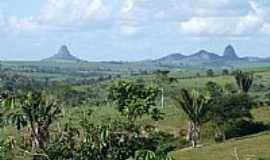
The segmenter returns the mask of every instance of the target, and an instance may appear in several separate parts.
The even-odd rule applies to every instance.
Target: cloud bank
[[[170,29],[175,29],[174,31],[184,35],[199,36],[248,36],[256,34],[260,34],[269,33],[270,18],[270,4],[263,0],[218,0],[220,1],[212,0],[160,0],[74,0],[48,0],[40,10],[39,14],[28,17],[22,17],[10,16],[6,17],[0,16],[0,27],[7,30],[17,32],[49,31],[58,30],[68,30],[79,31],[93,29],[109,28],[116,31],[129,35],[135,34],[139,31],[144,29],[151,25],[159,28],[160,23],[171,25]]]

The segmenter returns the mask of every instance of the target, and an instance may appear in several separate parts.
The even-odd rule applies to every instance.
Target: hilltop
[[[268,63],[270,62],[269,59],[264,58],[252,57],[240,57],[238,56],[236,51],[232,45],[227,45],[229,46],[226,46],[222,55],[205,50],[200,50],[197,52],[193,54],[188,55],[177,53],[170,54],[164,57],[154,60],[152,61],[159,64],[160,65],[165,66],[169,66],[173,68],[202,68],[200,69],[209,68],[227,68],[239,66],[243,66],[250,65]]]
[[[49,61],[64,62],[75,62],[82,61],[82,60],[71,54],[67,46],[66,45],[62,45],[56,54],[50,57],[43,60],[44,61]]]

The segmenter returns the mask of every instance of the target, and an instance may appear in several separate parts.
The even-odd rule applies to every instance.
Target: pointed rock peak
[[[71,55],[69,51],[67,46],[66,45],[62,45],[58,51],[57,55],[62,56],[70,56]]]
[[[225,49],[224,52],[223,57],[229,59],[238,59],[238,57],[235,51],[235,50],[232,45],[228,45]]]
[[[53,56],[46,59],[44,60],[55,60],[53,61],[57,60],[61,60],[76,61],[80,61],[80,59],[72,55],[68,49],[69,48],[65,45],[62,45],[58,51],[57,54],[56,54]]]

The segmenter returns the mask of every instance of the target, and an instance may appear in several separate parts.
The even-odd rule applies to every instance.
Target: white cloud
[[[265,23],[262,29],[261,28],[262,33],[265,33],[270,34],[270,23],[266,23],[266,25]]]
[[[134,26],[124,25],[122,26],[120,26],[120,32],[124,34],[125,35],[132,35],[136,33],[136,32],[140,29]]]
[[[61,30],[66,29],[73,30],[77,30],[88,27],[92,25],[97,25],[94,27],[99,27],[105,23],[111,15],[112,6],[108,5],[102,0],[48,0],[46,4],[40,9],[40,13],[38,15],[34,15],[29,17],[23,17],[13,16],[5,17],[6,21],[5,27],[10,31],[19,32],[37,31],[52,30]],[[1,24],[1,17],[0,15],[0,26]]]
[[[193,17],[188,20],[183,22],[179,22],[180,32],[184,34],[190,34],[194,36],[248,36],[259,33],[264,32],[268,30],[267,20],[268,14],[269,7],[266,7],[254,1],[248,1],[250,8],[248,14],[241,16],[233,16],[229,15],[225,16],[197,16]],[[223,0],[224,3],[230,0]],[[214,6],[214,4],[211,5]]]
[[[248,13],[250,8],[247,0],[185,0],[186,4],[183,4],[184,7],[192,16],[197,17],[210,17],[229,16],[242,16]]]
[[[25,32],[39,30],[42,28],[38,23],[34,22],[36,21],[32,18],[34,17],[21,18],[17,18],[19,17],[11,16],[13,17],[8,17],[7,19],[6,26],[7,24],[7,29],[11,31],[18,32],[23,31],[27,31]]]
[[[135,0],[125,0],[122,5],[121,9],[121,13],[125,14],[126,13],[130,12],[134,7],[135,3]]]
[[[222,36],[239,36],[244,35],[242,36],[253,34],[257,32],[263,25],[263,22],[261,18],[256,16],[257,15],[246,15],[248,16],[240,17],[206,17],[208,18],[195,17],[191,19],[188,21],[180,23],[180,31],[183,33],[187,34],[191,34],[197,36],[217,35]]]
[[[182,33],[196,35],[241,35],[254,34],[264,26],[264,22],[269,16],[269,9],[257,1],[264,1],[262,0],[255,1],[241,0],[168,0],[82,0],[47,0],[46,4],[40,9],[40,13],[31,17],[8,17],[7,25],[9,29],[17,31],[60,30],[66,29],[79,30],[93,28],[118,28],[118,31],[128,35],[134,34],[141,30],[147,26],[152,26],[159,27],[160,23],[172,24],[175,23],[180,23],[180,30]],[[1,25],[1,15],[0,17],[0,27]]]
[[[0,28],[2,28],[5,24],[5,19],[4,15],[0,12]]]
[[[41,9],[41,13],[38,17],[38,19],[41,23],[46,24],[65,26],[66,25],[82,25],[88,23],[92,21],[97,21],[101,19],[105,19],[109,17],[110,15],[110,8],[109,8],[104,4],[103,0],[48,0],[48,3]]]
[[[263,1],[258,0],[260,1],[251,1],[250,4],[253,10],[265,20],[265,21],[270,22],[270,2],[267,3],[269,3],[268,5],[263,3],[261,2]]]

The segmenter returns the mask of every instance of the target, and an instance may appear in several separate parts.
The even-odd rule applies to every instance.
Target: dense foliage
[[[152,115],[153,118],[157,120],[161,118],[161,113],[157,107],[156,106],[156,99],[159,93],[159,91],[157,87],[151,86],[147,86],[143,84],[137,82],[127,81],[118,81],[111,86],[110,90],[109,99],[110,99],[116,103],[117,107],[117,108],[121,113],[122,115],[126,116],[129,122],[134,122],[138,117],[142,117],[143,115],[148,114]]]

